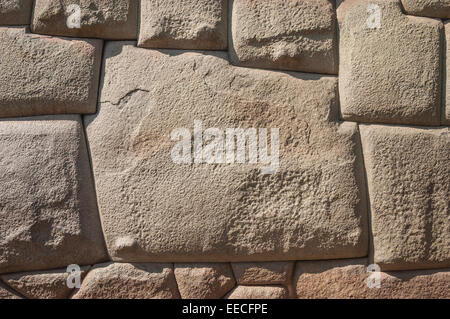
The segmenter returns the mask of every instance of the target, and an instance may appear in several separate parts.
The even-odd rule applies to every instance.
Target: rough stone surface
[[[30,20],[33,0],[0,0],[0,25],[25,25],[30,24]]]
[[[107,44],[105,51],[105,76],[103,80],[99,114],[85,117],[99,202],[109,252],[114,261],[141,262],[191,262],[256,261],[360,257],[367,254],[367,225],[364,192],[360,192],[362,177],[359,137],[355,123],[337,124],[336,77],[283,73],[234,67],[229,64],[224,52],[205,54],[193,52],[159,51],[137,48],[130,43],[116,43]],[[204,128],[280,128],[280,166],[275,174],[262,175],[259,164],[175,164],[170,155],[176,142],[170,139],[172,130],[185,127],[192,131],[194,120],[202,120]]]
[[[8,287],[1,282],[0,283],[0,300],[7,299],[22,299],[22,297],[21,297],[15,293]]]
[[[338,7],[338,17],[340,28],[340,45],[339,84],[342,116],[345,121],[369,122],[426,125],[439,125],[440,121],[442,83],[441,78],[442,43],[443,25],[441,20],[403,15],[399,0],[346,0]],[[380,19],[375,18],[379,15]]]
[[[108,263],[95,266],[87,275],[79,291],[73,297],[73,299],[175,299],[179,298],[176,281],[174,276],[172,264],[159,264],[153,263],[143,264],[137,263],[133,264],[121,263]]]
[[[80,116],[51,116],[41,117],[0,120],[0,165],[2,172],[0,179],[0,273],[63,268],[73,263],[84,265],[104,261],[106,257],[106,252],[96,205],[96,200]]]
[[[243,0],[229,0],[232,2],[230,48],[230,56],[234,64],[251,67],[281,69],[308,72],[332,74],[338,74],[337,54],[336,18],[334,1],[324,0],[290,0],[286,1],[272,0],[265,1]]]
[[[258,263],[233,263],[232,266],[237,283],[241,285],[255,285],[288,284],[292,276],[292,272],[294,267],[294,262],[260,262]]]
[[[114,40],[122,40],[137,39],[138,17],[138,8],[139,2],[135,0],[35,0],[32,28],[34,33],[64,36],[87,37],[100,38]],[[80,28],[76,27],[69,28],[67,21],[77,13],[69,10],[69,6],[74,4],[80,6]]]
[[[411,15],[432,17],[441,18],[450,18],[450,0],[401,0],[404,8],[407,14]]]
[[[176,264],[174,266],[174,272],[180,294],[183,299],[216,299],[221,298],[235,286],[235,281],[230,264],[226,263],[184,264]]]
[[[102,46],[102,40],[88,40],[84,41],[64,38],[57,38],[26,33],[26,27],[18,27],[8,28],[0,27],[0,117],[8,117],[72,113],[95,113],[99,78]]]
[[[237,286],[225,299],[288,299],[288,290],[281,286]]]
[[[374,125],[360,125],[370,198],[374,254],[374,262],[378,264],[385,270],[433,268],[450,266],[450,128],[435,129]]]
[[[155,48],[190,49],[205,50],[225,50],[227,47],[227,0],[147,0],[141,2],[140,19],[140,28],[138,46],[144,47]]]
[[[329,261],[312,261],[298,262],[296,268],[294,280],[295,280],[297,297],[303,299],[353,299],[370,298],[397,299],[410,298],[414,299],[421,298],[427,298],[446,299],[450,298],[450,293],[448,288],[450,285],[450,271],[447,269],[437,270],[415,271],[380,272],[380,288],[369,288],[367,282],[376,283],[368,276],[373,276],[374,273],[367,272],[367,262],[364,260],[331,260]]]
[[[447,80],[444,86],[446,89],[446,103],[443,103],[444,110],[442,116],[442,121],[444,125],[450,125],[450,20],[449,20],[445,22],[446,42],[446,79],[443,81]]]
[[[7,274],[0,277],[2,280],[15,290],[27,298],[32,299],[67,299],[74,290],[73,288],[68,288],[67,281],[69,274],[64,268],[59,270],[52,270],[36,272],[21,273]],[[89,267],[81,267],[81,279],[85,278],[86,272],[89,268]]]

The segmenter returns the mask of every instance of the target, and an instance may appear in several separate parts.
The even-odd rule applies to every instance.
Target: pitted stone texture
[[[8,117],[74,113],[95,113],[96,105],[102,46],[102,40],[77,40],[65,38],[57,38],[26,33],[26,27],[12,27],[8,28],[0,27],[0,117]]]
[[[234,64],[252,67],[290,70],[306,72],[337,74],[338,70],[337,57],[336,15],[333,1],[325,0],[289,0],[285,1],[279,0],[258,1],[250,0],[232,0],[230,47],[230,56]]]
[[[36,272],[20,273],[8,274],[1,276],[2,280],[15,290],[27,298],[32,299],[67,299],[74,290],[74,288],[68,288],[67,281],[69,274],[64,268],[59,270],[52,270]],[[84,278],[89,267],[81,267],[80,279]]]
[[[287,289],[281,286],[237,286],[230,294],[226,296],[226,299],[287,299],[289,295]]]
[[[257,261],[362,257],[368,252],[365,201],[359,187],[362,180],[362,165],[357,128],[354,123],[337,124],[336,77],[253,70],[231,66],[222,52],[204,54],[197,52],[159,51],[137,48],[131,43],[107,43],[105,54],[105,69],[99,114],[85,118],[103,224],[110,256],[116,261],[137,262],[194,262]],[[192,129],[195,120],[202,120],[204,128],[280,128],[280,167],[274,175],[262,175],[259,164],[175,164],[170,155],[176,142],[170,139],[172,129],[183,128]]]
[[[446,299],[450,298],[450,293],[448,288],[450,284],[450,273],[449,269],[417,271],[404,271],[371,273],[367,272],[367,264],[366,260],[332,260],[328,261],[312,261],[298,262],[296,268],[294,282],[296,289],[297,297],[301,299],[371,299],[375,298],[390,299],[405,299],[427,298]],[[380,288],[369,288],[368,282],[373,284],[377,283],[373,279],[377,273],[379,277]]]
[[[0,300],[9,299],[24,299],[18,295],[14,292],[8,287],[1,282],[0,283]]]
[[[235,285],[235,281],[230,264],[226,263],[182,264],[176,264],[174,266],[174,272],[180,294],[183,299],[218,299],[224,297]]]
[[[450,125],[450,20],[449,20],[445,22],[446,42],[446,73],[447,77],[443,81],[447,80],[444,87],[446,87],[446,102],[444,105],[444,109],[442,117],[442,121],[444,125]]]
[[[424,269],[450,266],[450,220],[449,216],[450,202],[450,128],[436,129],[373,125],[360,125],[363,146],[371,208],[374,255],[374,262],[381,266],[383,270]]]
[[[36,0],[35,2],[32,26],[33,33],[63,36],[85,37],[100,38],[114,40],[126,40],[137,39],[138,17],[138,6],[139,2],[136,0]],[[69,28],[68,23],[69,19],[74,19],[76,13],[69,7],[72,5],[78,5],[80,9],[80,28],[76,27]]]
[[[0,0],[0,25],[26,25],[30,24],[31,13],[33,0]]]
[[[0,166],[2,170],[0,177],[0,273],[62,268],[74,263],[82,265],[105,261],[106,255],[103,237],[96,205],[96,201],[81,120],[78,116],[51,116],[28,118],[0,120]]]
[[[340,28],[340,59],[339,84],[342,116],[344,120],[363,122],[389,123],[423,125],[439,125],[440,121],[442,84],[441,79],[443,24],[439,20],[412,16],[407,16],[402,13],[399,0],[346,0],[338,8],[338,17]]]
[[[88,273],[79,291],[73,297],[73,299],[178,299],[179,295],[173,271],[173,264],[158,264],[154,263],[142,264],[137,263],[133,264],[123,263],[106,263],[97,265]]]
[[[294,262],[260,262],[258,263],[233,263],[232,266],[237,283],[241,285],[261,285],[282,284],[287,285],[291,278],[294,266]]]
[[[407,14],[411,15],[431,17],[440,18],[450,18],[450,0],[401,0],[404,8]]]
[[[227,47],[227,0],[147,0],[141,2],[140,19],[140,28],[138,46],[152,48],[186,49],[209,50],[225,50]]]

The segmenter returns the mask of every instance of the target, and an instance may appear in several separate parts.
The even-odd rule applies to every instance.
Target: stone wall
[[[450,71],[450,22],[450,1],[444,0],[203,0],[0,0],[0,298],[450,298]],[[269,174],[261,174],[257,160],[239,163],[207,159],[195,141],[209,135],[209,143],[221,135],[208,128],[260,129],[277,128],[279,135],[279,166]],[[173,131],[182,128],[194,130],[193,162],[175,162]],[[80,265],[81,288],[66,285],[72,280],[68,265]],[[269,144],[273,154],[274,139]]]

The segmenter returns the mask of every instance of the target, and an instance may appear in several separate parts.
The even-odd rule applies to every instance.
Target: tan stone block
[[[258,263],[232,263],[233,270],[237,283],[241,285],[271,285],[282,284],[287,285],[291,279],[294,266],[294,262],[260,262]]]
[[[281,286],[238,286],[233,290],[232,290],[230,294],[226,296],[226,299],[288,299],[288,290]]]
[[[26,25],[30,24],[30,20],[32,8],[33,0],[0,0],[0,25]]]

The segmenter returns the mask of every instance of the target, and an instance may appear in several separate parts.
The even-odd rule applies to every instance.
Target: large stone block
[[[238,286],[231,292],[226,297],[226,299],[287,299],[289,296],[288,290],[284,287],[280,286]]]
[[[31,13],[32,9],[33,0],[0,0],[0,25],[26,25],[30,24]]]
[[[205,50],[225,50],[227,47],[227,0],[147,0],[141,2],[140,19],[140,26],[138,46],[152,48],[192,49]]]
[[[92,158],[100,210],[110,256],[116,261],[139,262],[197,262],[252,261],[338,258],[365,256],[368,244],[364,190],[360,190],[363,179],[358,130],[354,123],[337,124],[337,81],[335,77],[247,69],[231,66],[224,52],[210,53],[148,50],[134,47],[132,43],[111,42],[106,45],[104,74],[98,115],[84,117]],[[263,174],[260,163],[208,164],[191,163],[179,164],[171,158],[179,143],[170,138],[175,129],[186,128],[183,132],[191,131],[195,121],[201,121],[204,128],[216,128],[215,132],[231,128],[279,129],[279,165],[273,165],[271,174]],[[206,154],[197,151],[195,158]],[[263,154],[264,144],[258,150]],[[260,140],[265,140],[260,130]],[[198,131],[196,140],[201,141]]]
[[[439,125],[440,121],[442,84],[441,80],[443,25],[440,20],[403,15],[399,0],[372,0],[350,1],[346,0],[338,8],[338,17],[340,28],[340,45],[339,84],[342,116],[344,120],[363,122],[392,123],[422,125]]]
[[[174,272],[180,294],[183,299],[217,299],[221,298],[231,290],[235,285],[235,281],[230,264],[226,263],[191,263],[187,264],[177,263],[174,266]]]
[[[0,28],[0,117],[8,117],[76,113],[95,113],[102,49],[102,40],[79,40],[42,36],[28,33],[25,27]]]
[[[364,154],[370,199],[374,253],[374,262],[378,264],[385,270],[416,269],[446,267],[450,266],[450,220],[449,216],[450,202],[450,128],[435,129],[374,125],[360,125]]]
[[[294,281],[296,288],[297,297],[301,299],[408,299],[426,298],[445,299],[450,298],[450,293],[448,288],[450,284],[450,273],[448,269],[437,270],[382,272],[368,272],[367,260],[345,260],[311,261],[297,262]]]
[[[258,263],[233,263],[232,266],[236,280],[239,285],[275,285],[280,284],[287,285],[291,279],[294,266],[294,262],[260,262]]]
[[[272,0],[264,1],[242,0],[229,0],[232,1],[230,47],[230,56],[233,62],[238,65],[251,67],[281,69],[308,72],[332,74],[337,74],[338,69],[337,58],[336,13],[334,1],[326,0]]]
[[[407,14],[419,16],[423,16],[441,18],[450,18],[450,0],[401,0],[404,8]]]
[[[97,265],[90,271],[84,280],[78,292],[71,298],[76,299],[178,299],[179,295],[173,271],[173,264],[158,264],[154,263],[142,264],[137,263],[133,264],[123,263],[107,263]]]
[[[18,273],[8,274],[0,276],[1,279],[16,291],[27,298],[32,299],[66,299],[73,293],[75,288],[70,288],[67,283],[68,278],[70,280],[67,269],[61,269],[57,270],[51,270],[35,272]],[[80,268],[80,281],[85,277],[86,273],[90,266]]]
[[[137,39],[138,17],[138,8],[139,2],[136,0],[117,0],[113,1],[103,0],[35,0],[34,11],[32,25],[32,29],[34,33],[63,36],[86,37],[100,38],[114,40],[122,40]],[[73,8],[74,4],[78,6]]]
[[[446,89],[446,94],[445,99],[446,103],[444,103],[443,108],[444,108],[442,116],[442,123],[445,125],[450,125],[450,20],[447,20],[445,23],[446,43],[445,41],[446,47],[446,79],[443,80],[446,81],[446,82],[444,86]]]
[[[0,166],[2,170],[0,178],[0,273],[61,268],[74,263],[84,265],[104,261],[107,257],[96,204],[95,194],[81,120],[78,116],[55,116],[0,120]]]

